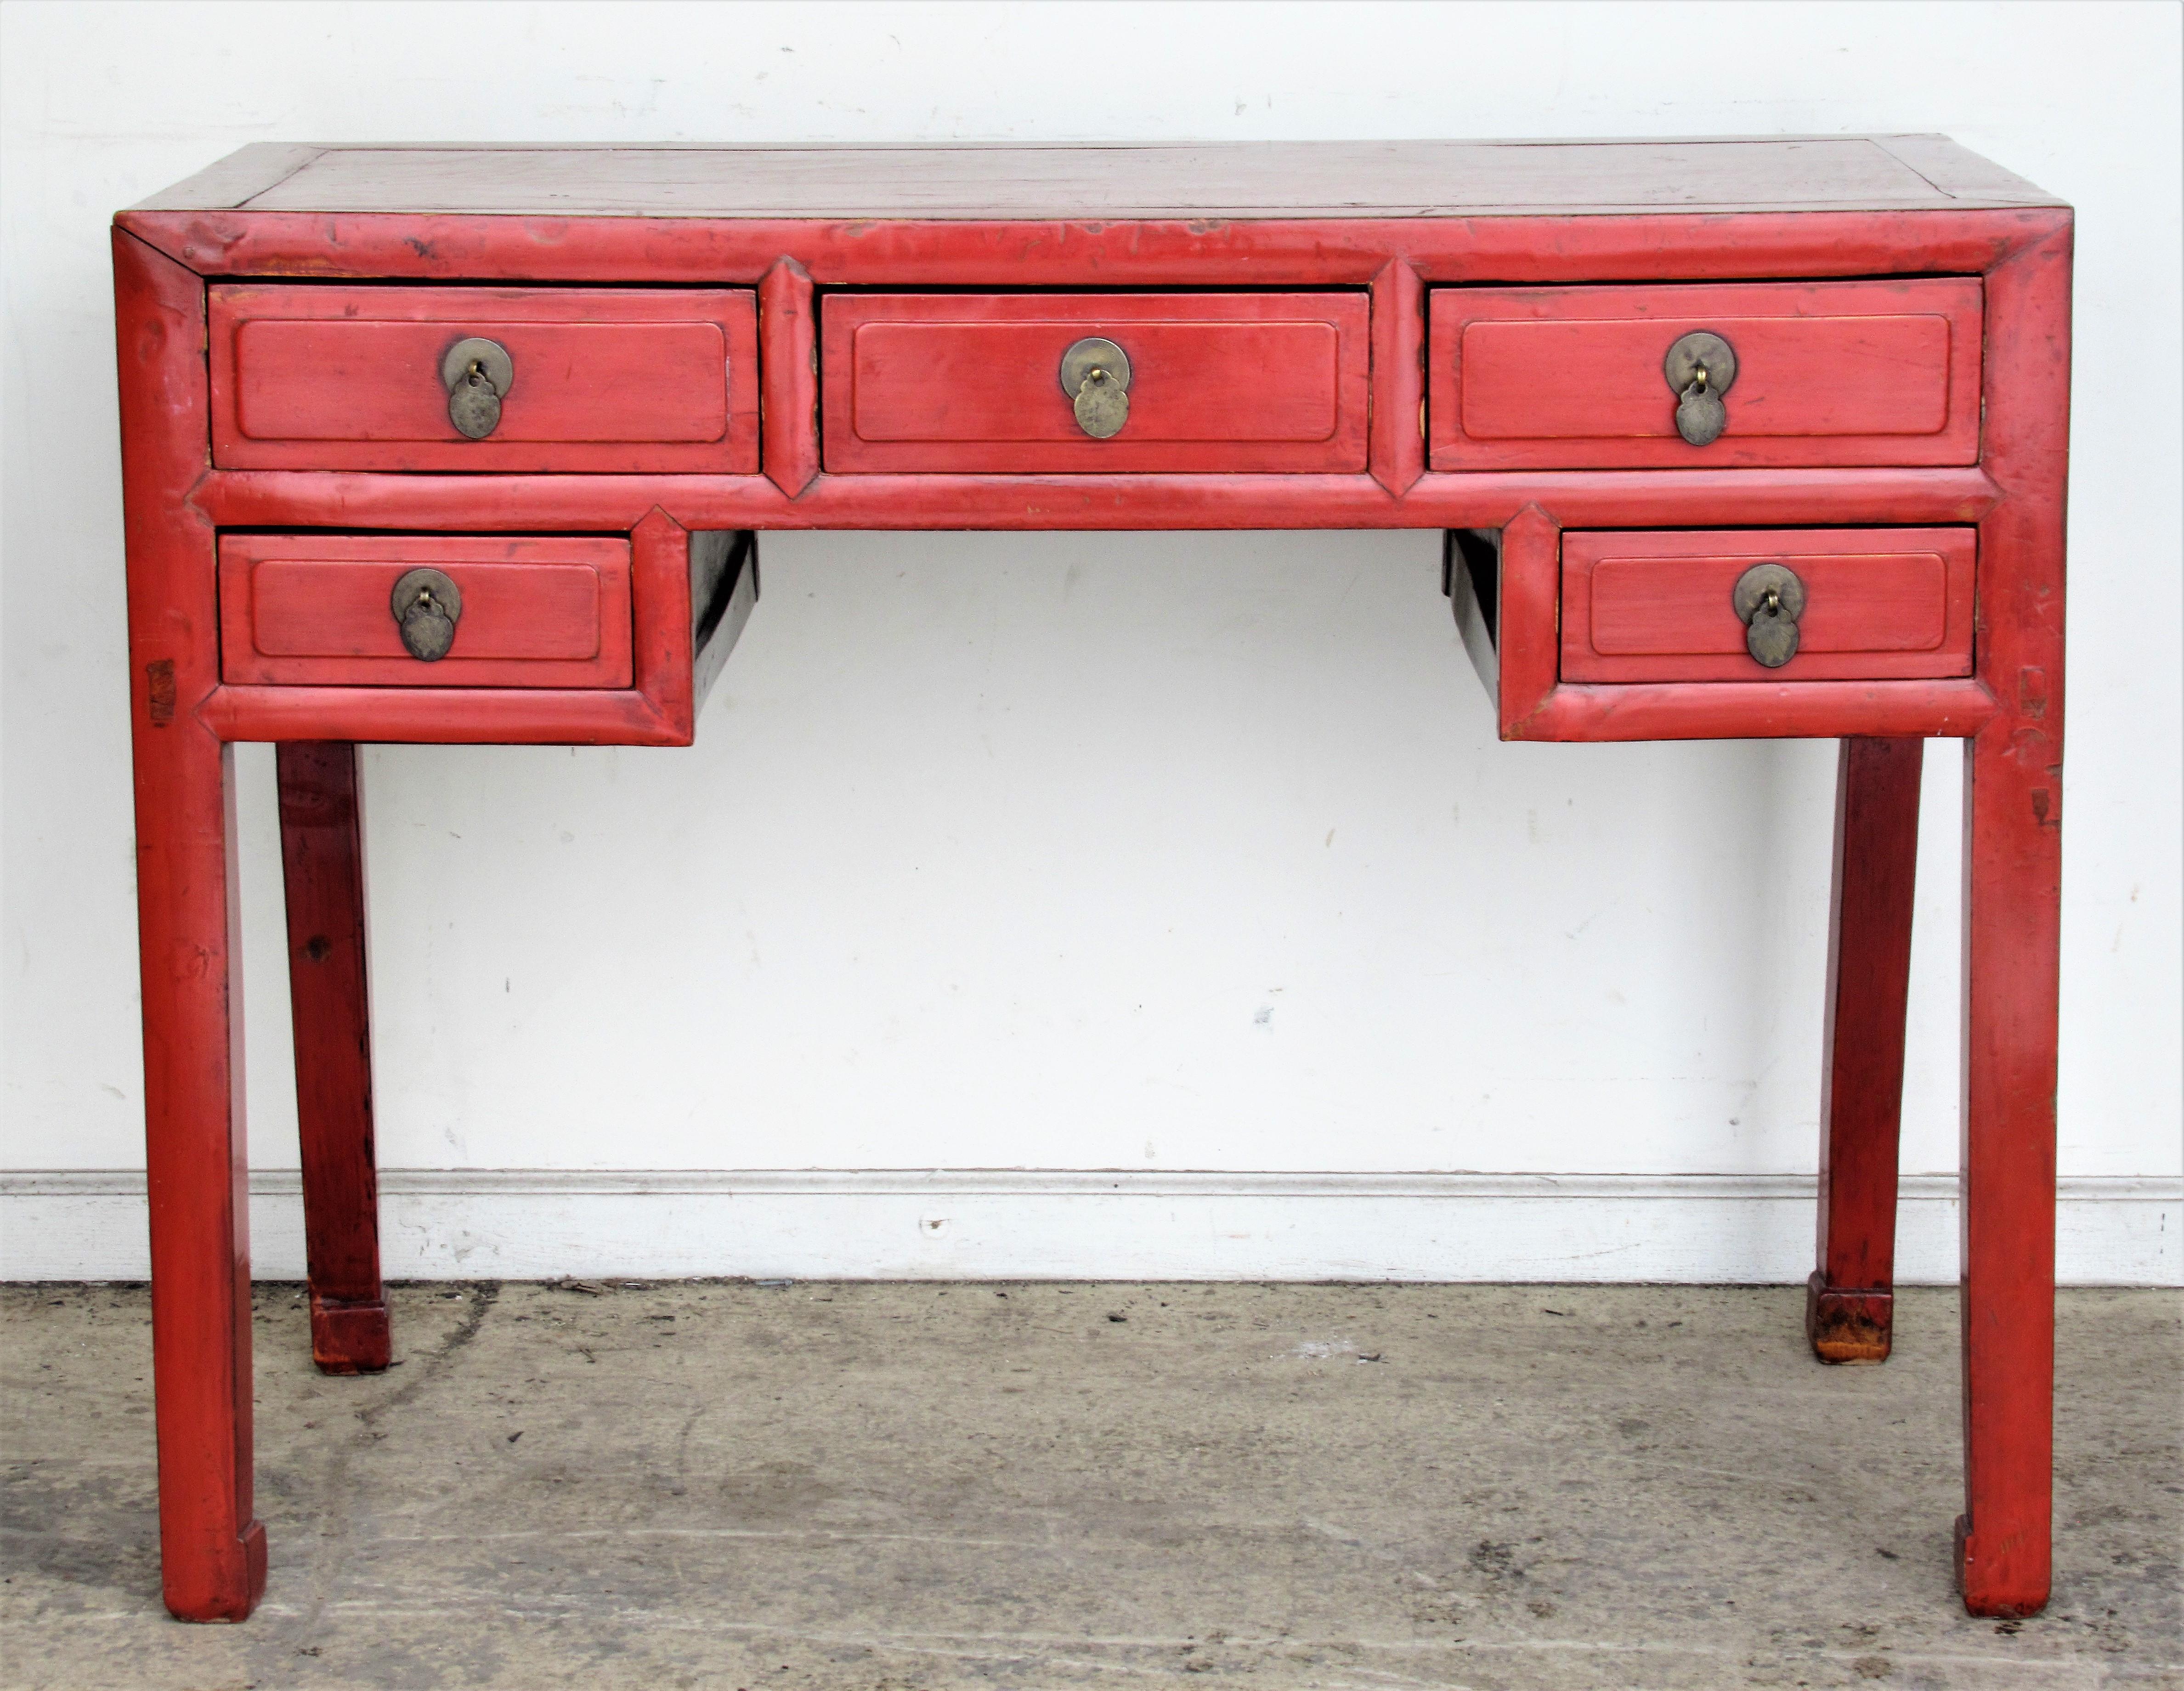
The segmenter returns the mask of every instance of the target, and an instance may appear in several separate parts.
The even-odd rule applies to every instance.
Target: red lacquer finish
[[[230,683],[406,687],[628,687],[632,682],[630,545],[626,540],[585,537],[504,539],[460,537],[254,534],[224,536],[220,548],[223,681]],[[453,645],[442,659],[421,662],[404,647],[391,594],[400,577],[416,568],[437,569],[454,582],[462,598]]]
[[[1966,1605],[1975,1613],[2015,1616],[2037,1612],[2048,1599],[2051,1565],[2057,1041],[2064,716],[2064,493],[2067,470],[2071,233],[2066,220],[1998,265],[1988,278],[1987,459],[2008,497],[1982,526],[1978,665],[1998,710],[1965,748],[1963,1275],[1966,1510],[1958,1529],[1958,1574]]]
[[[1569,532],[1563,537],[1562,678],[1568,682],[1864,680],[1960,676],[1971,674],[1975,532],[1966,529]],[[1765,562],[1791,568],[1807,589],[1797,651],[1786,664],[1770,670],[1751,656],[1733,591],[1747,570]]]
[[[1839,765],[1821,1112],[1818,1265],[1808,1286],[1807,1333],[1816,1355],[1831,1364],[1885,1361],[1891,1348],[1898,1141],[1924,740],[1864,737],[1843,741]]]
[[[264,1587],[264,1536],[251,1516],[247,1254],[224,742],[280,742],[317,1355],[332,1369],[385,1362],[376,1250],[355,742],[686,745],[694,728],[693,584],[727,553],[699,531],[1396,528],[1465,530],[1465,644],[1489,675],[1503,737],[1549,742],[1808,736],[1846,740],[1831,962],[1822,1236],[1811,1318],[1820,1355],[1885,1353],[1918,761],[1923,737],[1966,740],[1964,1600],[1981,1615],[2036,1611],[2048,1584],[2056,992],[2070,213],[2037,190],[1936,136],[1703,142],[1034,149],[251,148],[120,219],[116,234],[164,1584],[176,1615],[240,1619]],[[1759,670],[1725,602],[1737,572],[1771,558],[1808,578],[1803,649],[1781,670]],[[1730,337],[1741,360],[1720,440],[1685,444],[1660,361],[1676,334],[1708,327]],[[467,442],[448,425],[437,359],[466,334],[504,340],[519,369],[494,434]],[[397,643],[387,595],[399,570],[428,563],[462,581],[466,610],[449,657],[422,665]],[[1129,422],[1111,439],[1084,435],[1058,379],[1063,348],[1090,335],[1117,340],[1134,360]]]
[[[1687,467],[1704,462],[1742,466],[1971,464],[1978,456],[1981,290],[1976,279],[1926,278],[1880,281],[1730,286],[1435,290],[1431,299],[1430,388],[1435,468]],[[1692,331],[1713,331],[1730,342],[1737,361],[1724,434],[1703,448],[1685,443],[1676,430],[1677,392],[1668,386],[1663,363],[1672,343]]]
[[[137,863],[163,1588],[168,1609],[186,1621],[243,1620],[265,1589],[267,1546],[254,1511],[249,1261],[240,1017],[230,1004],[239,973],[231,751],[197,715],[218,679],[212,530],[184,503],[206,458],[203,288],[199,279],[122,231],[114,236],[129,587],[131,706],[137,829]]]
[[[759,288],[761,339],[764,346],[763,464],[766,477],[786,499],[795,500],[818,473],[818,359],[816,296],[810,274],[794,258],[782,257],[766,271]]]
[[[1178,530],[1497,527],[1544,495],[1552,497],[1558,519],[1571,527],[1681,527],[1698,516],[1728,526],[1975,522],[1994,507],[1997,490],[1980,469],[1732,471],[1422,474],[1399,499],[1372,475],[814,475],[792,496],[766,477],[418,477],[326,473],[213,472],[198,488],[196,503],[221,526],[297,526],[332,509],[358,526],[485,531],[507,527],[508,501],[551,528],[627,528],[651,508],[670,504],[693,526],[807,529]]]
[[[1349,293],[844,295],[826,299],[820,309],[824,464],[828,471],[1324,472],[1365,470],[1369,356],[1367,293]],[[1079,425],[1059,375],[1066,351],[1088,337],[1112,341],[1130,361],[1128,420],[1113,437],[1094,439]]]
[[[686,745],[692,738],[694,715],[688,531],[656,509],[636,522],[628,537],[632,683],[628,687],[501,687],[452,688],[304,684],[220,686],[200,705],[200,717],[225,739],[278,742],[304,738],[453,743],[482,743]]]
[[[376,1371],[389,1366],[392,1343],[380,1268],[360,803],[357,748],[344,742],[304,742],[279,745],[276,757],[314,1360],[330,1375]]]
[[[1379,399],[1371,410],[1370,464],[1373,476],[1389,494],[1400,500],[1415,487],[1425,468],[1425,287],[1418,270],[1407,262],[1395,259],[1374,277],[1372,291],[1372,359]]]
[[[1593,682],[1563,679],[1562,563],[1564,537],[1553,516],[1535,503],[1503,527],[1500,576],[1498,704],[1503,738],[1558,741],[1864,736],[1965,736],[1975,732],[1994,715],[1994,700],[1980,677],[1896,680],[1776,679],[1779,673],[1749,665],[1768,679]],[[1616,545],[1645,545],[1647,537],[1618,535]],[[1774,548],[1797,542],[1797,535],[1776,535]]]
[[[757,466],[756,302],[749,290],[542,290],[220,285],[210,290],[214,460],[224,467],[475,471],[749,471]],[[441,364],[450,347],[471,337],[492,340],[508,350],[515,375],[490,437],[466,439],[452,424]]]

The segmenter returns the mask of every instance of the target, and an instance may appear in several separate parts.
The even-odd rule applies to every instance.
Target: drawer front
[[[348,686],[627,687],[632,675],[630,543],[618,537],[521,538],[287,534],[222,536],[219,562],[222,679],[231,683]],[[406,648],[390,599],[398,580],[420,567],[438,570],[454,583],[461,599],[451,645],[437,660],[422,661]]]
[[[1173,472],[1342,472],[1365,469],[1368,377],[1368,298],[1362,292],[1184,295],[833,295],[822,303],[824,463],[828,471]],[[1128,360],[1128,412],[1118,431],[1103,438],[1088,434],[1062,382],[1063,356],[1076,342],[1093,337],[1114,342]]]
[[[759,464],[755,296],[740,290],[521,290],[489,288],[217,285],[210,295],[214,460],[223,467],[394,470],[755,472]],[[505,348],[511,375],[490,434],[471,439],[454,425],[443,364],[451,347],[475,337]]]
[[[1971,673],[1975,531],[1960,528],[1804,531],[1568,532],[1562,537],[1561,676],[1568,682],[1938,678]],[[1747,650],[1747,628],[1732,599],[1740,577],[1763,562],[1783,565],[1797,576],[1807,594],[1796,654],[1780,668],[1763,667]]]
[[[1947,278],[1841,283],[1435,290],[1431,299],[1429,390],[1431,463],[1435,469],[1967,464],[1978,459],[1982,296],[1977,280]],[[1678,394],[1665,374],[1669,350],[1681,337],[1702,331],[1722,337],[1735,353],[1736,375],[1722,398],[1726,425],[1708,445],[1690,445],[1677,429]]]

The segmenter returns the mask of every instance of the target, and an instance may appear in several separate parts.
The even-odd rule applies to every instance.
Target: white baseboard
[[[1815,1182],[1811,1176],[1702,1176],[1006,1171],[632,1172],[387,1171],[382,1174],[382,1244],[389,1279],[538,1278],[591,1274],[646,1277],[1236,1279],[1797,1284],[1811,1271]],[[148,1274],[145,1184],[142,1172],[54,1171],[0,1173],[0,1278],[132,1280]],[[2170,1177],[2064,1179],[2059,1202],[2059,1278],[2079,1285],[2184,1284],[2184,1180]],[[1919,1174],[1901,1181],[1898,1265],[1901,1283],[1953,1283],[1958,1272],[1956,1177]],[[292,1170],[252,1175],[253,1267],[260,1279],[300,1279],[304,1269],[299,1176]]]

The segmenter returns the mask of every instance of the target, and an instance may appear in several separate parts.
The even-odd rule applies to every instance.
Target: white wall
[[[1797,1179],[1814,1167],[1832,745],[1501,746],[1438,592],[1435,535],[768,537],[763,600],[688,751],[377,748],[366,755],[382,1159],[391,1171],[1022,1169],[951,1254],[925,1188],[880,1174],[803,1182],[777,1243],[755,1221],[764,1183],[390,1176],[390,1252],[407,1273],[578,1271],[1337,1272],[1797,1277],[1809,1223]],[[2176,1277],[2179,1271],[2179,15],[2161,5],[1479,6],[39,5],[0,9],[4,125],[4,1271],[131,1272],[142,1126],[107,218],[247,141],[1131,139],[1945,131],[2073,201],[2080,209],[2061,1127],[2076,1278]],[[1931,748],[1906,1103],[1905,1170],[1955,1167],[1958,753]],[[270,750],[242,748],[250,1101],[257,1165],[295,1166]],[[1173,1226],[1114,1227],[1111,1201],[1039,1171],[1115,1170]],[[292,1178],[266,1182],[260,1271],[294,1272]],[[1418,1176],[1339,1188],[1340,1204],[1241,1176],[1302,1170]],[[1504,1226],[1515,1198],[1580,1192],[1526,1243]],[[1526,1188],[1424,1176],[1462,1171],[1649,1177]]]

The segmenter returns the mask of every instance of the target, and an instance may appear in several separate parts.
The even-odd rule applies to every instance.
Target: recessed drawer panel
[[[1811,531],[1572,531],[1563,536],[1561,675],[1568,681],[1613,682],[1936,678],[1971,673],[1975,531],[1965,527]],[[1758,661],[1747,645],[1748,626],[1736,599],[1739,583],[1760,565],[1777,565],[1792,574],[1802,595],[1794,656],[1774,668]]]
[[[747,291],[267,286],[217,285],[210,291],[214,461],[225,467],[402,470],[752,472],[757,469],[757,386],[755,295]],[[460,428],[450,403],[471,361],[493,389],[493,409]],[[499,348],[473,360],[458,348]]]
[[[825,466],[831,471],[1358,471],[1365,468],[1368,392],[1368,299],[1362,292],[1181,295],[834,295],[822,304]],[[1123,354],[1119,368],[1081,378],[1097,359],[1071,350],[1087,342],[1110,343]],[[1105,394],[1106,415],[1077,403],[1085,383],[1123,385],[1122,400]]]
[[[356,686],[624,687],[632,679],[631,547],[620,538],[495,538],[287,534],[222,536],[219,548],[223,680],[237,683]],[[452,637],[437,659],[421,659],[406,644],[395,589],[404,581],[436,595],[425,614],[452,616]]]
[[[1437,469],[1964,464],[1978,458],[1982,291],[1976,279],[1935,279],[1852,282],[1435,290],[1431,303],[1429,391],[1432,464]],[[1688,358],[1677,364],[1681,385],[1670,383],[1671,348],[1693,335],[1725,342],[1735,361],[1724,388],[1719,367],[1708,374],[1722,412],[1718,436],[1695,445],[1679,427],[1680,401],[1691,382]]]

